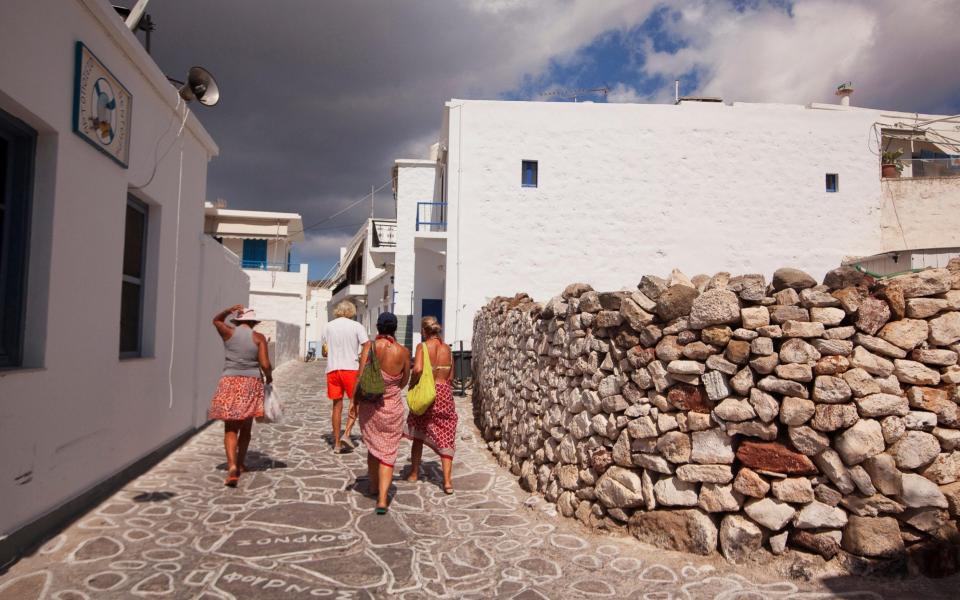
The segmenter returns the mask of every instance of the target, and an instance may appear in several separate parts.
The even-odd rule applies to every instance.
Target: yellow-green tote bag
[[[424,342],[421,346],[423,357],[423,371],[418,382],[407,394],[407,402],[411,413],[417,415],[421,415],[425,413],[435,400],[436,394],[435,383],[428,348]]]

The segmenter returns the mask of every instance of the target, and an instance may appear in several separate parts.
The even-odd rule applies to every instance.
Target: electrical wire
[[[327,222],[344,213],[369,199],[378,191],[380,191],[393,183],[393,178],[391,177],[388,181],[370,192],[363,197],[331,215],[312,224],[304,227],[301,230],[297,231],[288,232],[288,237],[300,233],[313,229],[318,226]]]
[[[131,186],[132,189],[142,190],[152,183],[156,175],[160,163],[166,156],[176,143],[177,139],[181,136],[187,119],[190,114],[185,101],[178,95],[177,103],[174,109],[173,119],[169,121],[167,127],[162,134],[158,138],[155,146],[154,159],[151,175],[144,184]],[[158,156],[159,147],[163,139],[169,131],[181,106],[183,107],[183,118],[177,134],[163,153],[164,154]]]
[[[174,401],[173,380],[173,375],[175,352],[176,327],[177,285],[179,266],[181,215],[182,187],[183,171],[184,141],[180,136],[184,127],[182,125],[177,137],[180,138],[180,149],[176,224],[172,292],[171,331],[170,352],[168,370],[169,402],[168,409],[172,409]],[[184,104],[185,111],[188,116],[189,112]],[[186,114],[183,121],[185,124]]]

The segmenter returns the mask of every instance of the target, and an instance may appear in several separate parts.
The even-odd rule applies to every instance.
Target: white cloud
[[[908,3],[897,0],[852,0],[845,2],[821,0],[800,0],[794,4],[791,17],[780,8],[767,5],[740,14],[721,2],[685,1],[677,21],[666,20],[669,33],[691,44],[675,53],[654,52],[648,42],[645,72],[670,78],[695,70],[702,74],[698,93],[722,96],[726,100],[804,103],[813,101],[836,102],[833,92],[838,84],[851,79],[857,91],[852,100],[855,105],[904,110],[933,111],[945,109],[958,96],[960,38],[955,35],[955,24],[960,21],[960,3],[950,0],[932,0]]]
[[[630,85],[622,82],[618,82],[610,89],[607,96],[607,100],[612,103],[634,103],[646,101],[646,95],[640,93],[637,89]]]

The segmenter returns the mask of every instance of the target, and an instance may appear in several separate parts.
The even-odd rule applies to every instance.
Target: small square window
[[[523,160],[522,163],[522,187],[538,187],[538,161]]]
[[[838,192],[838,174],[827,173],[826,176],[826,192]]]

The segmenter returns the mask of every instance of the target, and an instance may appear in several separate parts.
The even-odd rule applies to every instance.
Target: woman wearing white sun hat
[[[208,412],[208,418],[223,420],[225,427],[224,444],[227,458],[228,474],[225,485],[235,488],[241,474],[246,470],[244,462],[251,436],[253,419],[264,415],[264,384],[272,383],[272,368],[269,360],[267,339],[261,334],[253,331],[253,327],[259,322],[253,309],[235,305],[220,312],[212,320],[225,345],[225,364],[222,376]],[[231,313],[234,326],[228,325],[225,321]]]

